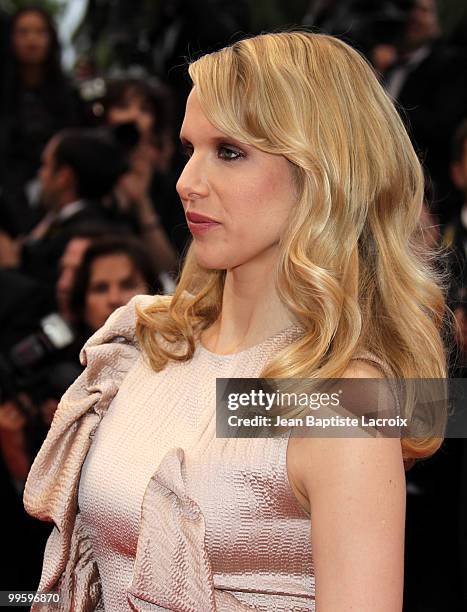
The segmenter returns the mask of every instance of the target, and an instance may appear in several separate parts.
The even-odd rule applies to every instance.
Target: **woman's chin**
[[[220,270],[228,268],[228,261],[226,261],[228,258],[220,256],[219,252],[208,252],[204,245],[199,245],[198,249],[195,246],[195,257],[197,262],[200,267],[211,270]]]
[[[220,262],[211,260],[207,260],[203,258],[197,258],[197,262],[200,267],[203,268],[207,270],[222,270],[226,269],[226,266],[221,264]]]

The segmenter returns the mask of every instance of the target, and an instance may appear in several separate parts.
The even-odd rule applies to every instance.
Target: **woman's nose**
[[[125,295],[123,291],[118,287],[110,287],[107,297],[108,304],[114,309],[120,306],[125,305],[126,301],[125,300]]]
[[[193,154],[188,161],[183,170],[177,182],[176,189],[182,201],[205,197],[209,194],[209,188],[205,165],[200,157],[198,157]]]

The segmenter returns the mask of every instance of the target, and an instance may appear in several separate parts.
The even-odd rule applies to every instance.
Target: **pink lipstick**
[[[205,232],[221,225],[220,223],[210,217],[193,212],[187,212],[186,216],[189,229],[192,234],[204,233]]]

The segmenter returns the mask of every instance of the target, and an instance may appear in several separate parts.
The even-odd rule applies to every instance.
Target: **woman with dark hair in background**
[[[125,305],[136,295],[160,292],[161,286],[155,274],[151,260],[144,248],[133,238],[128,236],[114,237],[109,235],[98,238],[87,247],[82,261],[76,272],[70,300],[70,309],[72,316],[70,323],[73,329],[74,341],[54,355],[54,360],[48,364],[58,372],[57,364],[67,365],[69,374],[74,373],[68,385],[82,370],[79,360],[79,353],[86,340],[98,329],[102,326],[115,309]],[[18,452],[12,460],[12,478],[15,472],[22,475],[23,481],[32,462],[24,444],[24,453]],[[44,423],[48,427],[52,420],[58,401],[52,394],[39,407]],[[8,409],[18,415],[22,414],[11,405]],[[0,431],[5,410],[0,412]]]
[[[61,351],[60,360],[77,367],[77,374],[82,369],[79,359],[79,354],[83,345],[92,334],[103,325],[114,310],[127,304],[136,294],[161,293],[162,288],[149,255],[146,250],[134,237],[125,235],[114,236],[110,235],[102,235],[89,238],[80,263],[75,272],[67,305],[67,319],[72,327],[74,334],[73,343]],[[46,424],[50,426],[58,401],[51,398],[41,406],[42,418]]]
[[[0,138],[0,184],[2,188],[2,211],[0,215],[0,226],[13,236],[28,231],[37,218],[29,207],[26,192],[39,167],[41,154],[45,145],[55,133],[62,129],[82,122],[82,111],[79,98],[62,71],[60,64],[60,49],[56,29],[50,16],[44,9],[37,7],[24,7],[13,16],[10,26],[10,43],[4,68],[0,94],[0,116],[2,127]]]
[[[106,236],[94,241],[86,250],[82,261],[76,273],[70,299],[70,310],[79,341],[79,349],[92,334],[102,326],[115,309],[126,304],[134,295],[160,292],[161,286],[156,274],[150,257],[145,249],[135,238],[123,236],[119,237]]]

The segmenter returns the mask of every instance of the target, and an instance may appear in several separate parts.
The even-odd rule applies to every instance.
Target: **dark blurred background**
[[[362,52],[373,65],[379,79],[396,104],[422,162],[428,184],[422,217],[423,237],[429,248],[443,244],[451,277],[448,300],[459,324],[459,335],[450,341],[451,377],[465,377],[467,358],[466,266],[467,246],[467,3],[456,0],[190,0],[81,0],[31,3],[0,0],[0,481],[2,505],[2,566],[0,590],[35,590],[39,581],[43,549],[51,527],[27,516],[21,498],[28,469],[48,430],[60,396],[80,372],[79,351],[85,341],[113,311],[138,293],[172,293],[190,236],[174,186],[184,162],[177,138],[190,86],[186,62],[249,35],[298,26],[338,36]],[[407,520],[404,612],[467,611],[467,452],[465,440],[447,440],[435,457],[418,463],[407,474]]]

